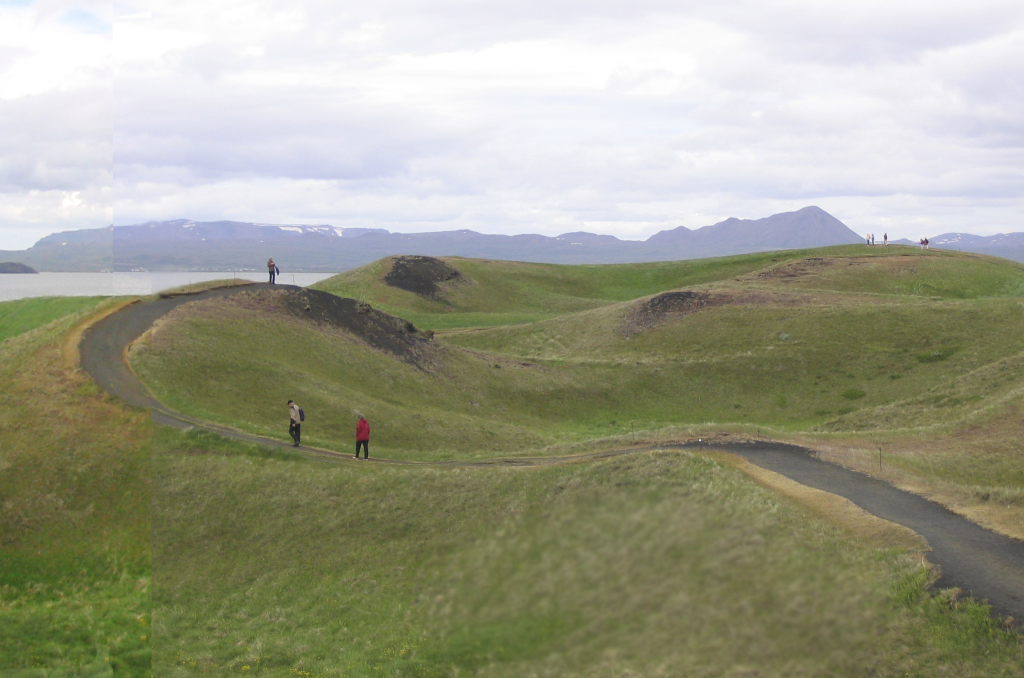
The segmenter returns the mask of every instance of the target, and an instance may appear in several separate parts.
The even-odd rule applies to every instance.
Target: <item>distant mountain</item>
[[[963,233],[947,233],[928,238],[930,247],[991,255],[1018,261],[1024,263],[1024,233],[1017,232],[1006,234],[998,234],[991,236],[980,236]],[[891,243],[917,246],[919,242],[906,239],[902,239]]]
[[[59,271],[80,272],[113,270],[113,227],[109,226],[104,228],[70,231],[52,234],[41,239],[28,249],[19,251],[0,251],[0,260],[17,261],[40,271]]]
[[[22,261],[42,270],[98,270],[112,267],[116,270],[262,270],[267,257],[273,256],[283,271],[339,271],[359,266],[386,256],[400,254],[444,255],[568,264],[637,262],[688,259],[782,249],[805,248],[862,242],[861,238],[841,222],[816,206],[756,220],[730,219],[695,230],[682,227],[661,232],[644,241],[621,240],[613,236],[579,232],[567,233],[554,237],[539,235],[490,235],[468,230],[405,234],[379,229],[348,229],[325,225],[279,225],[229,221],[199,222],[185,219],[51,235],[23,253],[0,253],[0,257]],[[80,268],[104,242],[108,257],[91,269]],[[77,259],[58,256],[81,250]]]
[[[36,274],[39,272],[34,269],[23,264],[15,262],[0,262],[0,274]]]
[[[388,234],[385,229],[352,228],[348,229],[326,225],[277,225],[230,221],[200,222],[189,220],[175,220],[162,222],[149,222],[142,224],[116,227],[115,236],[117,243],[165,241],[190,241],[194,242],[232,240],[253,240],[267,242],[289,242],[303,236],[307,242],[323,240],[332,241],[342,238],[353,238],[369,233]]]
[[[693,231],[684,227],[660,232],[647,240],[646,244],[659,248],[682,249],[701,257],[785,249],[807,248],[843,244],[854,244],[863,242],[862,238],[837,219],[818,207],[810,206],[794,212],[778,214],[758,220],[745,220],[734,218]]]

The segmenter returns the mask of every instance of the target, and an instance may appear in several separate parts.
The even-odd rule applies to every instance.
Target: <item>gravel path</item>
[[[1024,542],[994,533],[920,496],[896,488],[871,476],[817,459],[810,450],[784,444],[760,441],[747,443],[716,443],[713,448],[736,454],[757,465],[811,487],[845,497],[869,513],[911,529],[924,537],[932,548],[928,558],[941,569],[940,587],[957,587],[973,597],[989,602],[996,613],[1024,620]],[[128,345],[144,333],[159,318],[183,303],[262,289],[302,289],[294,286],[259,284],[223,288],[135,303],[101,320],[87,331],[80,346],[82,367],[102,389],[124,400],[127,404],[152,410],[153,421],[178,428],[201,428],[234,439],[298,451],[308,456],[355,463],[351,455],[303,446],[296,448],[286,443],[195,420],[172,411],[156,401],[128,367],[123,356]],[[524,466],[556,463],[585,458],[603,458],[656,449],[700,449],[708,447],[698,442],[647,448],[636,448],[565,457],[509,459],[469,462],[439,462],[443,465],[480,466]],[[413,465],[428,463],[372,459],[377,463]]]

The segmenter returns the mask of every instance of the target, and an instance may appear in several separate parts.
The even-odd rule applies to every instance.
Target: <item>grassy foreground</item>
[[[42,299],[0,303],[0,325],[11,332],[0,346],[0,430],[5,431],[0,453],[0,676],[16,669],[71,669],[88,666],[91,675],[144,676],[150,671],[150,560],[149,469],[150,433],[147,415],[130,411],[100,394],[93,383],[75,370],[67,352],[68,335],[93,312],[116,302],[93,299]]]
[[[424,469],[363,465],[327,466],[202,434],[159,429],[155,457],[154,522],[154,670],[157,675],[368,676],[739,676],[909,675],[1014,676],[1024,671],[1019,635],[1002,629],[979,605],[926,593],[927,572],[898,552],[870,548],[714,460],[677,452],[645,453],[609,461],[528,469]]]

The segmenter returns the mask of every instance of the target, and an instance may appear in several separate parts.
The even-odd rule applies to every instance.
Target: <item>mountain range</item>
[[[33,247],[22,251],[0,251],[0,260],[17,261],[42,271],[157,270],[262,270],[267,257],[273,256],[283,271],[339,271],[357,267],[388,255],[413,254],[483,258],[571,264],[622,263],[701,258],[764,251],[861,243],[864,239],[823,209],[813,206],[756,220],[733,218],[694,230],[683,227],[662,231],[643,241],[623,240],[609,235],[575,232],[552,237],[540,235],[488,235],[469,230],[406,234],[367,228],[344,228],[327,225],[285,225],[227,221],[201,222],[185,219],[57,233],[41,239]],[[981,252],[1024,261],[1024,233],[984,237],[965,234],[946,234],[930,239],[933,246]]]

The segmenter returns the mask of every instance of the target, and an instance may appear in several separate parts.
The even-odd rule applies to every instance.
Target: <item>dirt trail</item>
[[[932,549],[928,558],[941,569],[940,587],[957,587],[973,597],[989,602],[996,613],[1024,620],[1024,542],[991,532],[940,505],[862,473],[819,460],[807,449],[768,441],[718,442],[714,444],[693,442],[555,457],[441,462],[418,462],[372,459],[376,463],[447,466],[536,466],[588,459],[599,459],[659,449],[718,450],[736,454],[756,465],[782,475],[804,485],[845,497],[867,512],[906,527],[925,537]],[[183,303],[263,289],[302,290],[295,286],[260,284],[206,290],[208,291],[136,303],[100,320],[85,333],[80,348],[82,368],[106,391],[134,406],[152,410],[153,421],[178,428],[200,428],[234,439],[272,447],[296,450],[310,457],[355,463],[351,455],[303,446],[294,449],[289,443],[244,433],[210,423],[198,421],[172,411],[155,400],[128,367],[123,356],[128,345],[149,329],[156,320]]]

